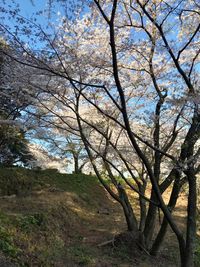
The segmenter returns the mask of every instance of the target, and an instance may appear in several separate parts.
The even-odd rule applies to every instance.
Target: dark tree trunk
[[[124,212],[127,224],[128,230],[131,231],[137,231],[138,233],[138,229],[137,220],[133,212],[133,211],[132,207],[130,203],[127,195],[126,192],[120,184],[118,185],[119,197],[120,198],[122,207]]]
[[[143,232],[145,227],[146,215],[146,202],[142,196],[140,195],[139,194],[139,198],[140,212],[140,221],[139,228],[140,232]],[[142,185],[139,188],[140,193],[143,195],[145,195],[146,184]]]
[[[79,160],[77,155],[73,155],[74,163],[74,173],[77,174],[81,173],[81,169],[79,167]]]
[[[161,245],[164,239],[165,235],[167,231],[168,226],[168,222],[164,216],[163,221],[161,227],[157,236],[156,237],[156,238],[150,251],[150,254],[154,256],[156,256],[158,253]]]
[[[194,172],[194,170],[189,170],[187,173],[188,180],[189,186],[188,205],[187,210],[187,228],[186,243],[186,247],[184,260],[182,266],[185,267],[193,267],[194,265],[194,253],[196,234],[196,197],[197,199],[196,192],[196,178]]]
[[[167,231],[168,226],[168,222],[164,216],[163,221],[161,227],[158,233],[150,251],[150,254],[156,256],[159,251],[161,245],[164,239],[165,235]],[[181,185],[180,180],[180,173],[177,171],[176,170],[175,176],[176,176],[171,194],[168,205],[169,210],[172,212],[172,211],[176,205],[178,197],[182,183]]]
[[[151,245],[152,240],[155,228],[156,221],[157,215],[157,207],[151,203],[150,202],[148,212],[145,224],[144,233],[144,234],[146,246],[148,249]],[[159,121],[160,116],[160,112],[164,99],[164,98],[157,87],[157,85],[156,80],[154,83],[159,93],[159,99],[156,106],[155,115],[156,116],[154,133],[153,134],[154,146],[158,148],[160,147],[160,119]],[[159,154],[161,153],[156,150],[154,153],[154,163],[153,170],[155,179],[157,183],[159,183],[160,175],[161,155]],[[151,194],[151,199],[152,201],[157,202],[157,198],[155,194],[154,189]],[[153,75],[154,77],[152,65],[150,65],[151,70]],[[154,50],[154,45],[152,48],[152,53]]]
[[[195,162],[193,158],[194,154],[194,146],[197,141],[200,137],[200,114],[197,106],[195,106],[195,109],[192,123],[185,140],[184,144],[183,144],[185,148],[186,147],[185,151],[183,148],[183,151],[182,156],[186,158],[188,161],[187,165],[187,169],[185,172],[186,175],[188,180],[189,190],[188,196],[187,215],[187,225],[186,244],[186,248],[184,260],[182,266],[185,267],[193,267],[194,265],[194,250],[196,235],[196,203],[197,199],[196,184],[196,179],[194,166]]]
[[[149,249],[151,245],[152,240],[155,228],[156,221],[157,215],[157,207],[152,203],[150,203],[149,206],[148,212],[146,218],[144,231],[145,245],[147,249]],[[151,198],[151,199],[153,202],[157,202],[157,199],[155,195],[154,191],[152,191]]]

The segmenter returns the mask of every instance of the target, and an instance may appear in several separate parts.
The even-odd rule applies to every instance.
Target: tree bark
[[[140,195],[139,194],[139,198],[140,212],[140,221],[139,228],[140,232],[143,232],[145,227],[146,215],[146,202],[142,196]],[[139,190],[142,195],[145,195],[146,184],[141,185],[139,186]]]
[[[130,231],[134,231],[138,232],[138,229],[137,220],[133,212],[133,210],[128,198],[128,197],[125,190],[124,189],[119,183],[118,186],[119,197],[121,201],[121,203],[125,216],[127,224],[128,230]]]
[[[79,160],[78,156],[74,155],[73,154],[74,162],[74,173],[77,174],[81,173],[82,172],[80,167],[79,166]]]
[[[193,267],[194,265],[194,254],[196,235],[196,202],[197,198],[196,191],[196,179],[195,175],[194,170],[189,170],[187,173],[188,180],[189,186],[188,205],[187,210],[187,228],[186,243],[186,247],[184,260],[182,264],[183,267]]]
[[[148,213],[147,214],[146,218],[144,231],[145,245],[147,249],[149,249],[151,245],[152,240],[155,227],[157,214],[157,207],[151,203],[149,203]],[[155,202],[157,202],[157,199],[154,191],[152,191],[151,196],[151,200]]]
[[[161,227],[158,233],[150,251],[150,254],[154,256],[156,256],[158,253],[166,234],[168,226],[168,222],[164,216]],[[172,211],[176,205],[177,201],[181,186],[180,179],[180,174],[177,170],[175,174],[176,175],[173,187],[168,205],[169,210],[172,212]]]

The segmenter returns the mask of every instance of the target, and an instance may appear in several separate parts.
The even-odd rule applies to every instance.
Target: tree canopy
[[[122,206],[129,231],[136,233],[137,242],[152,255],[157,255],[169,225],[176,236],[179,246],[182,266],[193,266],[196,229],[196,182],[200,167],[199,163],[200,111],[199,71],[200,55],[199,43],[200,31],[200,21],[199,4],[194,0],[188,1],[180,0],[160,1],[93,0],[95,1],[72,1],[71,9],[66,1],[51,1],[49,5],[49,15],[52,11],[52,5],[61,2],[63,8],[56,22],[50,20],[44,27],[37,23],[36,17],[30,18],[23,17],[18,9],[2,10],[5,16],[11,17],[16,23],[14,28],[5,20],[1,25],[2,34],[15,53],[0,48],[3,54],[23,68],[23,77],[19,76],[26,89],[23,93],[26,97],[33,99],[32,107],[27,109],[28,113],[46,126],[52,128],[57,136],[61,133],[61,141],[70,135],[79,140],[78,147],[76,142],[71,143],[74,155],[82,148],[100,182],[114,199]],[[186,235],[181,232],[173,215],[180,191],[184,184],[188,185],[188,199]],[[140,211],[140,217],[136,217],[136,212],[129,200],[127,188],[137,192]],[[164,215],[159,231],[154,231],[159,210]],[[168,203],[164,200],[163,194],[166,190],[170,190]],[[147,195],[147,187],[151,188],[150,196]],[[120,180],[124,181],[125,185]]]

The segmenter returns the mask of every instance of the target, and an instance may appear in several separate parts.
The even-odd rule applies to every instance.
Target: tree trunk
[[[153,244],[151,249],[150,254],[156,256],[159,251],[161,245],[164,239],[165,235],[167,231],[168,226],[168,222],[164,216],[163,221],[161,227],[159,231]],[[177,170],[175,173],[176,176],[174,182],[173,187],[169,201],[168,206],[169,209],[172,213],[172,211],[176,205],[178,197],[182,183],[180,183],[180,174]]]
[[[157,239],[153,245],[153,246],[150,252],[152,256],[153,255],[157,255],[156,254],[159,249],[162,242],[163,241],[167,230],[168,222],[165,217],[164,218],[161,228],[157,237]],[[176,234],[177,239],[179,244],[179,249],[181,261],[181,267],[187,267],[184,265],[185,257],[185,242],[184,238],[182,234]],[[189,267],[189,266],[190,265],[186,266]]]
[[[77,174],[81,173],[81,171],[79,167],[79,160],[77,155],[73,155],[74,163],[74,173]]]
[[[122,207],[124,212],[127,224],[128,230],[131,231],[137,231],[138,233],[138,229],[137,220],[133,212],[132,207],[130,203],[127,195],[126,192],[123,187],[119,184],[118,187],[119,195],[119,199],[120,197]]]
[[[140,195],[139,194],[139,198],[140,212],[140,223],[139,228],[140,232],[143,232],[145,227],[146,215],[146,202],[142,196]],[[145,195],[146,184],[142,185],[139,188],[140,193],[143,195]]]
[[[145,223],[144,233],[145,243],[146,248],[149,249],[151,244],[155,228],[157,213],[157,208],[153,203],[149,203],[149,207]],[[157,202],[157,199],[153,190],[151,194],[151,199],[153,202]]]
[[[194,251],[195,247],[196,231],[196,201],[197,197],[196,192],[196,178],[194,172],[194,170],[189,170],[187,173],[188,180],[189,186],[188,205],[187,212],[187,226],[186,243],[186,247],[184,261],[182,265],[184,267],[193,267],[194,265]]]
[[[165,235],[167,231],[168,226],[168,222],[164,216],[163,221],[161,227],[158,234],[157,235],[152,247],[150,251],[150,254],[154,256],[156,256],[158,253],[161,245],[164,239]]]

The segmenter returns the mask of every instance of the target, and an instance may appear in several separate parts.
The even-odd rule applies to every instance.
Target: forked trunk
[[[150,251],[150,254],[156,256],[158,253],[164,239],[167,231],[168,226],[168,222],[164,216],[161,227],[158,233]],[[173,187],[169,201],[168,205],[168,209],[172,212],[176,205],[179,193],[182,183],[180,183],[180,176],[179,172],[176,172],[176,178],[174,182]]]

